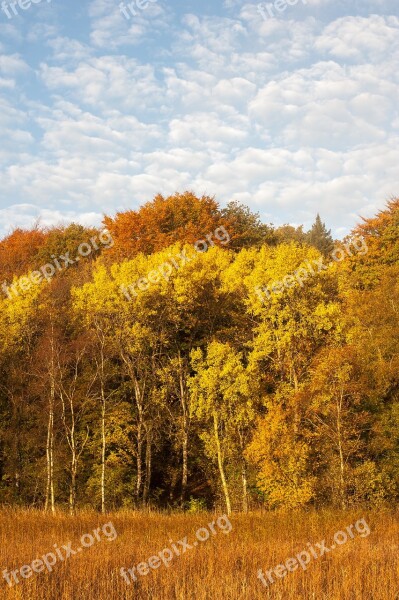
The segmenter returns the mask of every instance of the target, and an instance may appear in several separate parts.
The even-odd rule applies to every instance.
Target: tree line
[[[344,242],[335,242],[318,215],[310,232],[287,225],[280,227],[263,224],[258,215],[235,201],[222,210],[213,198],[186,193],[165,197],[159,195],[138,209],[103,218],[111,244],[97,247],[90,255],[47,279],[0,299],[0,501],[4,504],[37,506],[53,511],[58,507],[93,507],[102,511],[123,507],[157,506],[190,509],[223,505],[228,512],[262,506],[269,507],[381,505],[397,500],[399,489],[399,407],[398,314],[399,200],[392,200],[373,219],[363,219]],[[50,228],[17,229],[0,242],[0,277],[6,287],[67,251],[75,257],[77,248],[102,232],[74,224]],[[326,259],[334,248],[355,238],[363,240],[368,253],[347,252],[345,259],[317,272],[301,285],[291,285],[264,299],[256,292],[314,262]],[[120,291],[151,274],[178,254],[191,257],[128,297]],[[196,243],[218,229],[229,236],[215,235],[205,251],[192,252]]]

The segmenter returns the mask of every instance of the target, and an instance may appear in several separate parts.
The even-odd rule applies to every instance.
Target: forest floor
[[[9,600],[255,600],[262,599],[285,600],[399,600],[399,511],[388,510],[374,511],[337,511],[234,514],[229,518],[221,513],[176,514],[121,512],[100,516],[95,513],[83,512],[73,517],[60,513],[53,516],[38,511],[2,509],[0,513],[0,565],[2,573],[0,597]]]

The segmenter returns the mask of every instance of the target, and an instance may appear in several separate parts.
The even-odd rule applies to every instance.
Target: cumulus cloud
[[[256,4],[225,0],[223,10],[212,14],[179,12],[176,7],[156,1],[127,21],[113,0],[94,0],[84,7],[79,4],[79,17],[62,26],[58,7],[42,24],[32,21],[30,35],[40,50],[32,55],[21,46],[21,33],[15,25],[0,26],[6,34],[0,48],[0,124],[3,142],[0,151],[0,185],[3,207],[0,213],[0,231],[5,232],[13,225],[29,225],[40,216],[44,224],[76,220],[89,224],[100,224],[102,214],[134,207],[160,193],[188,190],[215,195],[222,204],[237,198],[259,211],[266,221],[310,224],[318,211],[338,235],[347,233],[361,215],[368,216],[397,193],[397,167],[399,156],[398,72],[399,58],[399,19],[390,13],[392,3],[384,0],[365,0],[371,11],[367,15],[356,0],[333,2],[309,0],[307,7],[294,7],[281,18],[264,21],[256,11]]]

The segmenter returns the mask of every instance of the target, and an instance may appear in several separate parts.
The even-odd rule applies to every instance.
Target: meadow
[[[173,514],[125,511],[101,516],[93,512],[80,512],[73,517],[59,511],[54,515],[35,510],[1,509],[0,514],[0,565],[3,571],[1,598],[8,600],[188,600],[394,600],[399,598],[399,572],[397,556],[399,545],[399,519],[396,511],[336,511],[260,512],[248,514],[234,514],[228,518],[221,513]],[[325,543],[329,550],[306,564],[304,570],[300,565],[282,575],[282,567],[290,557],[304,557],[303,551],[316,555]],[[45,567],[39,573],[24,565],[34,565],[39,572],[39,562],[32,562],[50,553],[56,554],[58,548],[59,554],[50,572]],[[264,573],[279,566],[272,575],[274,583],[265,587],[258,576],[259,568]],[[332,543],[339,531],[346,532],[347,541],[331,550]],[[135,581],[121,575],[120,567],[133,568]],[[9,573],[18,569],[18,585]],[[11,586],[7,584],[3,569],[7,569]],[[87,546],[76,552],[83,539]],[[158,567],[148,569],[148,559]],[[358,529],[347,527],[361,521]],[[74,553],[65,559],[69,547]],[[159,553],[163,551],[165,560],[159,560]]]

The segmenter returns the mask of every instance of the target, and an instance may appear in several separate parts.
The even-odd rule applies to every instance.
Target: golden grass
[[[128,586],[120,574],[120,566],[130,567],[144,561],[174,542],[188,536],[188,541],[194,541],[196,530],[217,518],[221,514],[203,513],[195,515],[122,512],[101,517],[88,511],[73,517],[63,514],[47,515],[41,512],[3,509],[0,513],[0,540],[1,568],[16,569],[53,550],[54,543],[60,547],[70,541],[75,549],[79,546],[80,536],[111,521],[119,536],[109,543],[106,538],[65,561],[55,563],[52,573],[36,573],[10,588],[2,577],[0,597],[9,600],[131,600],[252,600],[263,599],[288,600],[399,600],[399,571],[398,567],[399,525],[398,515],[395,511],[372,512],[341,512],[261,513],[231,516],[232,531],[227,535],[216,527],[217,534],[173,560],[168,568],[163,565]],[[258,568],[267,571],[307,548],[307,542],[315,543],[325,539],[327,546],[331,545],[334,533],[355,522],[364,517],[371,530],[369,537],[356,536],[326,555],[310,562],[306,571],[299,569],[265,588],[257,577]]]

